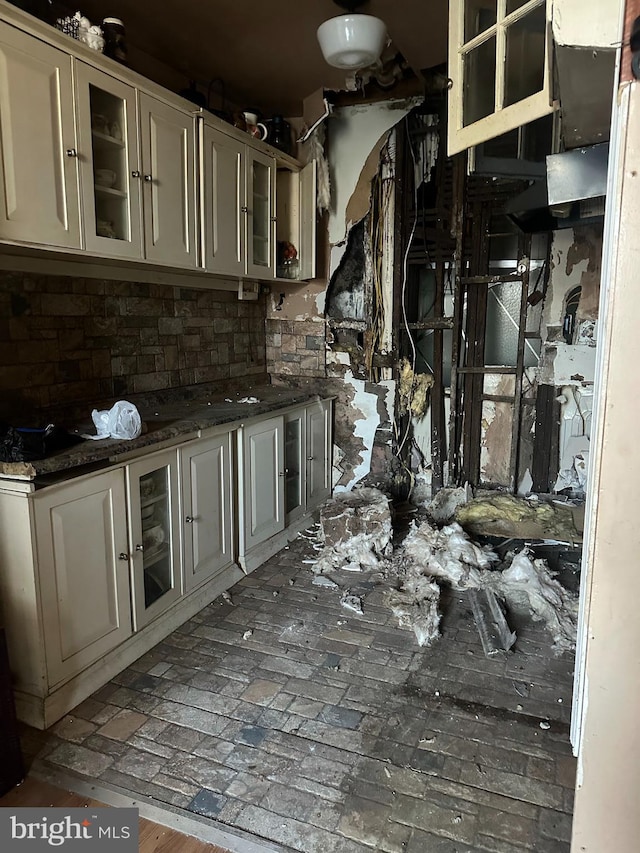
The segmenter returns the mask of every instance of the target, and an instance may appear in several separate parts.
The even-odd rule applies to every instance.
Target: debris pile
[[[412,629],[420,646],[428,645],[439,636],[439,627],[441,616],[438,609],[440,594],[440,589],[435,582],[423,576],[412,576],[405,579],[400,590],[391,591],[386,594],[385,599],[387,604],[397,618],[400,627],[407,627]]]
[[[475,535],[494,535],[518,539],[537,538],[547,540],[552,538],[558,541],[573,543],[581,541],[582,537],[576,526],[574,512],[571,507],[554,504],[544,501],[519,498],[513,495],[501,493],[494,496],[476,498],[457,508],[455,518],[466,530]]]
[[[392,528],[390,499],[378,489],[367,487],[347,493],[342,493],[325,503],[320,512],[321,540],[324,545],[313,568],[314,573],[321,574],[336,568],[353,571],[377,567],[382,559],[390,555],[392,550]]]

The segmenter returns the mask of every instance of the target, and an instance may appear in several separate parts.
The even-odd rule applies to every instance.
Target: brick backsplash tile
[[[165,285],[0,271],[0,397],[9,395],[19,404],[36,409],[56,408],[87,402],[90,406],[108,399],[135,393],[244,377],[266,377],[265,301],[239,303],[235,292],[203,291]]]

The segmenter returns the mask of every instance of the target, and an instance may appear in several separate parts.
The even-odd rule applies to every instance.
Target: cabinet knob
[[[144,181],[149,183],[152,182],[153,179],[151,174],[145,174],[143,179]]]
[[[241,212],[244,213],[248,213],[248,207],[246,206],[242,206],[240,209]]]
[[[129,557],[128,553],[124,552],[121,552],[119,555],[118,559],[124,561],[128,561]]]
[[[307,459],[307,461],[312,462],[310,461],[314,461],[314,457],[312,456],[308,456]]]
[[[138,552],[143,552],[144,550],[144,545],[142,544],[138,544],[135,546],[135,550]]]
[[[141,174],[139,170],[133,170],[131,173],[131,177],[139,179],[141,176]]]
[[[188,524],[193,524],[195,520],[194,517],[187,515],[185,518],[185,522]]]
[[[66,149],[66,154],[68,157],[75,158],[78,156],[77,151],[75,148],[70,148]]]

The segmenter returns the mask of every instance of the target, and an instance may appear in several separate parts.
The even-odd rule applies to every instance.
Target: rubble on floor
[[[486,655],[511,648],[516,638],[504,618],[498,598],[514,611],[529,613],[534,620],[543,622],[551,633],[556,651],[575,648],[577,625],[577,595],[568,591],[557,581],[545,560],[533,558],[525,547],[519,554],[508,552],[502,559],[492,547],[475,542],[457,521],[438,528],[431,520],[413,521],[400,546],[393,550],[392,539],[393,532],[390,499],[380,490],[369,487],[342,494],[321,507],[319,532],[308,531],[318,553],[316,560],[307,560],[315,574],[314,585],[337,591],[343,608],[362,615],[368,589],[387,585],[383,600],[397,618],[400,626],[412,629],[420,646],[428,645],[438,638],[441,615],[439,610],[440,584],[445,583],[457,590],[481,590],[482,594],[471,598],[477,625]],[[466,489],[451,490],[436,506],[436,515],[447,516],[458,505],[457,514],[471,506],[468,518],[485,521],[505,508],[508,520],[530,524],[532,519],[551,519],[556,534],[567,521],[560,508],[541,503],[538,507],[504,494],[463,505],[459,501],[466,500]],[[340,579],[340,571],[367,572],[368,582],[355,585]]]
[[[454,519],[457,509],[473,499],[473,494],[470,485],[466,484],[464,487],[452,488],[444,488],[440,489],[429,503],[425,507],[427,515],[435,522],[442,525],[450,523]]]
[[[391,554],[392,547],[391,540],[392,536],[391,499],[378,489],[366,487],[346,493],[342,493],[326,502],[320,510],[320,522],[321,532],[320,541],[323,545],[313,569],[319,575],[336,568],[352,571],[361,571],[363,567],[377,567],[381,559]]]
[[[478,497],[461,506],[456,510],[455,517],[465,530],[477,535],[494,535],[519,539],[535,538],[547,540],[552,539],[573,544],[582,540],[582,535],[576,523],[581,514],[581,508],[561,505],[540,500],[524,499],[503,492],[490,497]]]

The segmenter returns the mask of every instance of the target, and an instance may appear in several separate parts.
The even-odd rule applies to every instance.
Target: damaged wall
[[[327,122],[327,145],[332,191],[331,207],[326,223],[327,275],[314,281],[275,287],[267,306],[266,333],[268,370],[274,382],[305,387],[335,397],[334,452],[334,484],[338,490],[349,489],[366,477],[387,479],[394,465],[392,454],[392,428],[395,385],[387,368],[380,381],[370,382],[363,368],[364,337],[371,322],[371,254],[367,229],[361,225],[355,230],[359,243],[354,253],[358,258],[358,268],[341,277],[339,299],[327,300],[332,281],[342,264],[353,225],[362,222],[371,209],[372,182],[380,168],[381,153],[392,129],[417,103],[416,98],[345,107],[335,110]],[[359,278],[361,303],[357,327],[342,330],[337,334],[329,328],[328,303],[341,306],[335,318],[349,323],[351,280],[355,276]],[[383,268],[385,294],[379,300],[384,307],[382,321],[385,327],[391,328],[392,259],[386,258]]]
[[[554,232],[551,257],[551,271],[541,328],[543,346],[540,373],[540,383],[556,387],[561,407],[559,450],[559,465],[560,473],[554,490],[569,489],[577,494],[584,493],[590,439],[594,381],[595,377],[598,310],[600,291],[603,231],[602,226],[597,223]],[[580,288],[578,304],[572,312],[566,301],[576,293],[576,288]],[[567,328],[571,313],[576,313],[573,328]]]

